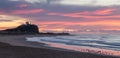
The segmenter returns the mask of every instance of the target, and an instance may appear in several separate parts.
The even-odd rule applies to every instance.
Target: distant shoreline
[[[26,33],[14,32],[0,32],[0,35],[72,35],[69,33],[48,33],[50,32],[46,33]]]

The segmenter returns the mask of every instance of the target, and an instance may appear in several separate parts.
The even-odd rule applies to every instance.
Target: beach
[[[1,41],[0,46],[0,58],[120,58],[120,57],[111,56],[101,55],[89,53],[82,52],[78,52],[70,50],[63,49],[57,48],[48,47],[44,46],[45,44],[38,42],[40,43],[34,42],[29,42],[24,39],[27,37],[37,37],[46,36],[50,36],[48,35],[0,35],[0,43]]]

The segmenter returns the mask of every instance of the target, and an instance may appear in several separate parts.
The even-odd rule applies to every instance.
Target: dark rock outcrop
[[[39,29],[37,25],[31,24],[28,23],[30,22],[26,22],[26,24],[23,24],[15,28],[3,30],[2,32],[7,33],[30,33],[28,34],[33,33],[39,33]]]
[[[43,33],[39,32],[39,30],[38,26],[34,24],[30,24],[29,22],[26,22],[26,24],[23,24],[15,28],[8,29],[0,31],[0,34],[5,35],[15,35],[28,34],[33,34],[46,35],[71,35],[68,33]]]

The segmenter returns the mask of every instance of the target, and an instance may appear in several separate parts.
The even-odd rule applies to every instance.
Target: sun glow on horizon
[[[0,30],[1,30],[9,28],[13,28],[24,23],[25,21],[26,23],[26,19],[24,18],[19,17],[15,16],[5,15],[0,15]]]

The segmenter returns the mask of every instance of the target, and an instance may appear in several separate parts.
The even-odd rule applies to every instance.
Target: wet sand
[[[107,56],[103,55],[92,54],[90,53],[77,52],[63,49],[62,49],[53,48],[42,46],[46,44],[41,43],[29,42],[25,41],[25,37],[31,37],[35,36],[39,37],[40,36],[45,36],[43,35],[0,35],[0,58],[120,58],[120,57]],[[47,36],[49,36],[48,34]]]

